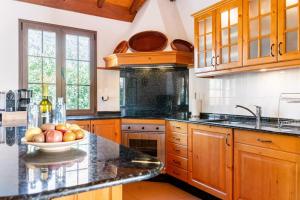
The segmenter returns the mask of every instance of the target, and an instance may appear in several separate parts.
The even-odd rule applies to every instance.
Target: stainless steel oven
[[[129,147],[158,158],[160,161],[165,162],[165,127],[164,125],[152,124],[122,124],[122,144]]]

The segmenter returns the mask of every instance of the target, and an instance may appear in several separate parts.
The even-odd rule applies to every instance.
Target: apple
[[[67,126],[63,124],[59,124],[55,126],[55,129],[64,133],[65,132],[68,130]]]
[[[46,133],[46,142],[49,143],[62,142],[63,137],[63,133],[61,131],[55,130],[48,130]]]
[[[84,138],[85,134],[83,130],[81,129],[79,130],[73,131],[76,135],[76,140],[78,140]]]
[[[68,131],[64,133],[63,138],[63,142],[68,142],[76,140],[76,134],[71,131]]]

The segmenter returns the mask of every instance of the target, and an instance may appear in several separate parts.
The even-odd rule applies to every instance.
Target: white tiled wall
[[[263,116],[274,117],[278,117],[278,107],[279,97],[282,92],[300,92],[300,69],[289,69],[291,70],[278,71],[245,73],[223,76],[209,79],[195,78],[193,70],[190,70],[190,111],[192,112],[199,108],[199,102],[196,106],[196,100],[201,102],[202,112],[216,113],[235,114],[249,115],[247,112],[241,109],[236,109],[234,105],[239,104],[248,106],[254,110],[254,105],[262,106],[263,110]],[[300,104],[289,104],[283,103],[279,112],[281,117],[294,118],[300,119]]]

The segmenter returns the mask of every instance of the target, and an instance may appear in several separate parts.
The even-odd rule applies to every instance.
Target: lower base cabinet
[[[92,120],[91,123],[91,132],[97,135],[101,136],[105,138],[113,141],[120,144],[121,142],[121,130],[120,125],[121,127],[121,123],[120,119],[109,119],[107,120]]]
[[[90,132],[91,130],[91,121],[89,120],[71,120],[73,121],[68,121],[68,123],[72,124],[76,124],[82,128],[83,129]]]
[[[234,200],[300,200],[300,140],[300,139],[296,137],[278,135],[245,131],[239,131],[235,132],[234,163]]]
[[[232,199],[233,177],[233,133],[232,129],[202,125],[189,124],[188,129],[188,139],[189,143],[188,148],[189,155],[188,160],[188,183],[221,199],[230,200]]]
[[[64,197],[56,198],[53,200],[122,200],[122,185],[118,186],[116,186],[108,188],[98,190],[87,192],[82,193],[75,195],[66,196]]]

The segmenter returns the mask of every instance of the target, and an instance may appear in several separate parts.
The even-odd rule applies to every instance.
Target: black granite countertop
[[[65,195],[69,195],[116,185],[139,181],[151,178],[159,174],[164,165],[154,158],[92,134],[87,134],[87,139],[73,146],[72,150],[62,153],[45,153],[41,152],[32,146],[21,144],[21,139],[24,135],[25,131],[25,127],[0,127],[0,200],[31,199],[50,199]]]

